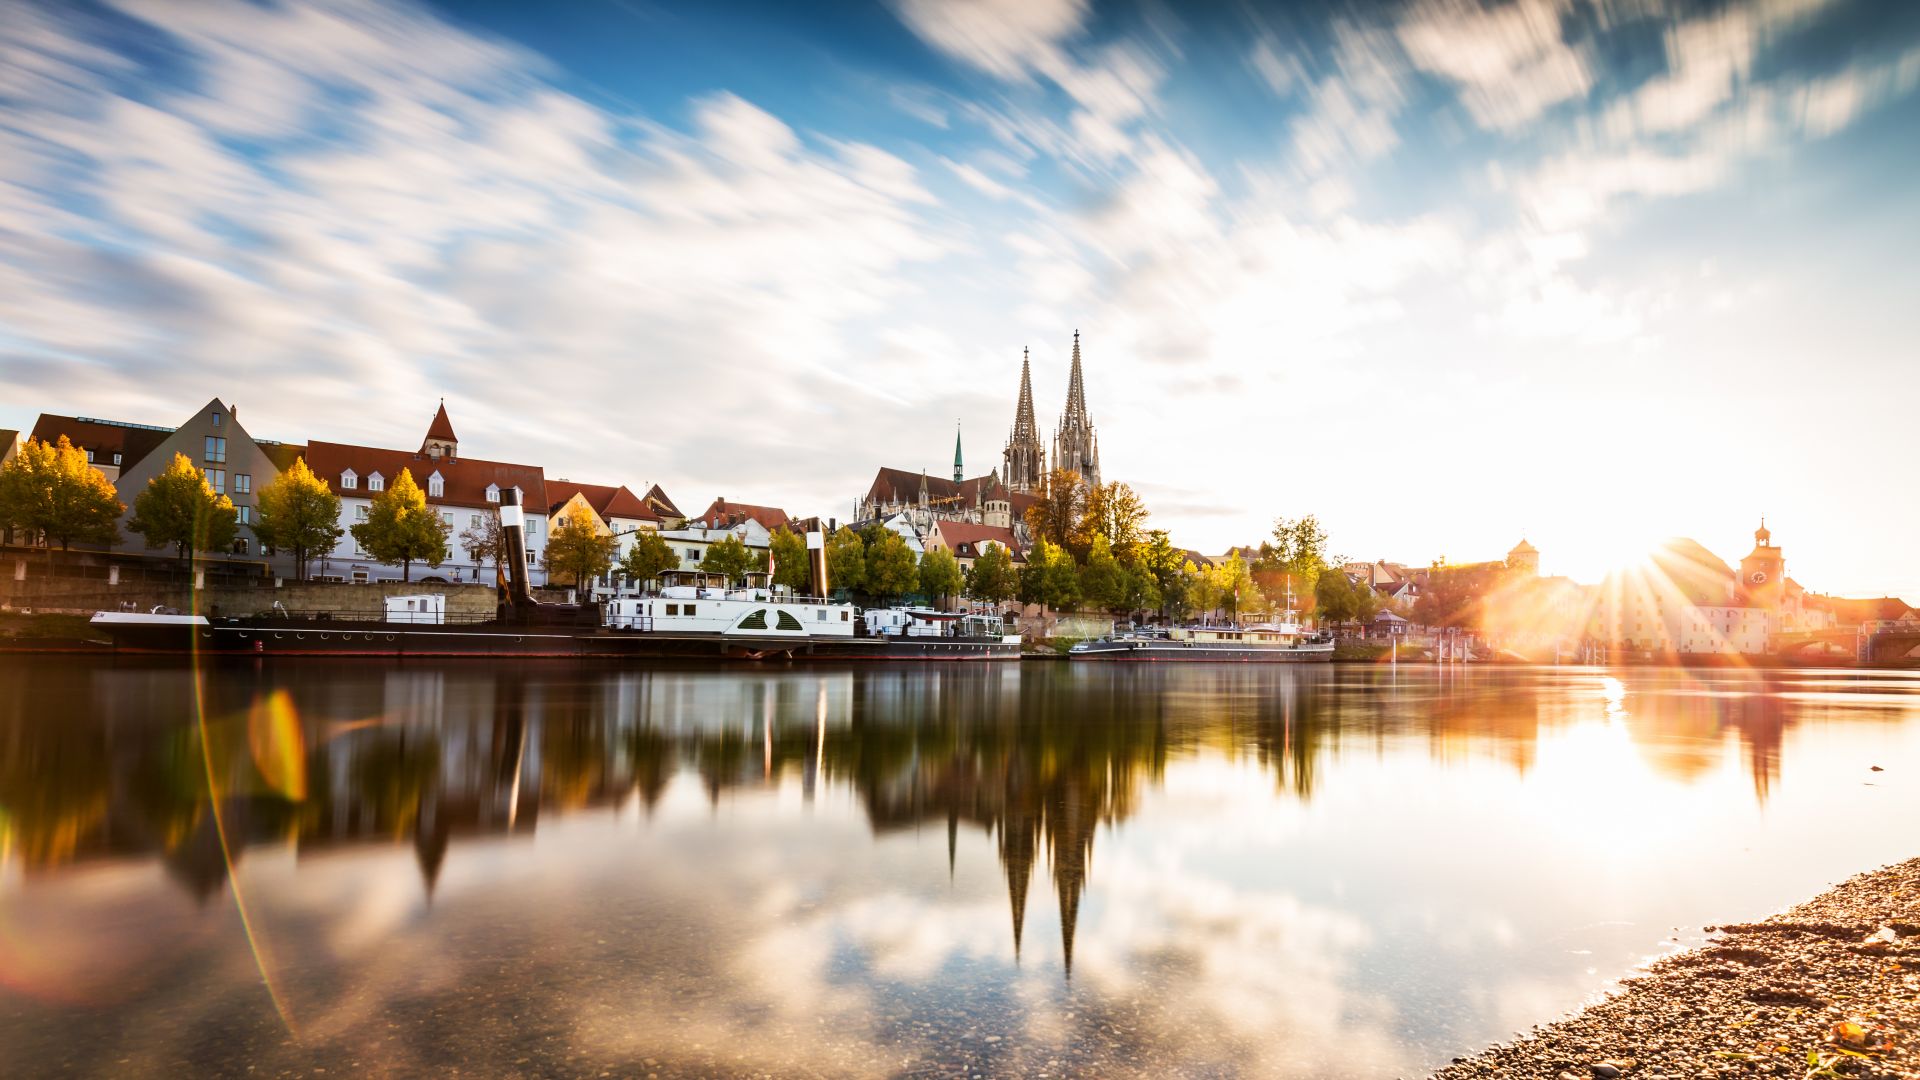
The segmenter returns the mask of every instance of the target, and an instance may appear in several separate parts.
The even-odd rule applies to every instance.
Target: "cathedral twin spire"
[[[1066,408],[1054,433],[1051,468],[1074,470],[1089,486],[1100,484],[1097,438],[1087,410],[1079,333],[1075,331]],[[1021,383],[1014,424],[1003,457],[1004,482],[1015,492],[1030,493],[1043,489],[1049,472],[1048,453],[1039,436],[1033,403],[1029,351],[1023,350]]]

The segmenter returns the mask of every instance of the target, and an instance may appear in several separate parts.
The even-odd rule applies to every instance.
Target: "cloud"
[[[1412,6],[1395,30],[1410,59],[1423,70],[1458,83],[1462,102],[1480,126],[1509,133],[1530,122],[1554,105],[1585,96],[1594,83],[1585,52],[1566,43],[1562,20],[1572,7],[1561,0],[1517,0],[1487,5],[1478,0],[1423,0]]]
[[[1009,80],[1026,78],[1031,70],[1054,63],[1060,43],[1080,31],[1089,8],[1084,0],[903,0],[896,6],[901,19],[920,37],[943,52],[1000,78]]]

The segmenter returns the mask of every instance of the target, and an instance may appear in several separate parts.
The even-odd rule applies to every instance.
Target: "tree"
[[[1135,563],[1122,565],[1124,607],[1129,612],[1156,611],[1163,608],[1164,596],[1155,577],[1142,565]]]
[[[1021,576],[1021,597],[1028,602],[1043,604],[1057,610],[1067,610],[1076,607],[1080,598],[1080,585],[1078,571],[1071,554],[1062,547],[1041,537],[1028,555],[1028,563]]]
[[[497,568],[505,553],[504,536],[497,514],[482,514],[476,523],[471,524],[459,534],[457,541],[473,563],[482,568],[491,561]]]
[[[866,592],[879,598],[890,599],[901,597],[913,591],[920,584],[915,554],[899,534],[889,530],[866,552],[865,563]]]
[[[1214,568],[1199,569],[1190,561],[1184,564],[1184,573],[1186,580],[1185,598],[1191,610],[1206,615],[1222,606],[1222,591]]]
[[[1252,576],[1250,566],[1236,551],[1226,562],[1215,566],[1212,572],[1219,591],[1219,604],[1227,609],[1228,615],[1235,615],[1246,610],[1258,610],[1265,606],[1265,599]]]
[[[773,533],[771,539],[771,555],[773,566],[772,584],[779,586],[783,585],[796,590],[805,590],[809,584],[810,575],[809,555],[805,539],[782,526]]]
[[[1193,572],[1184,552],[1172,546],[1166,530],[1154,530],[1148,534],[1146,543],[1136,547],[1134,553],[1137,564],[1153,578],[1161,598],[1158,605],[1168,616],[1183,614],[1188,577]]]
[[[1080,595],[1085,603],[1097,609],[1110,612],[1123,608],[1127,600],[1124,570],[1114,556],[1109,540],[1104,534],[1094,533],[1086,563],[1079,576]]]
[[[621,571],[629,580],[644,586],[652,582],[660,573],[680,567],[680,560],[664,538],[652,531],[643,531],[638,534],[620,564]]]
[[[1001,544],[988,544],[975,559],[967,577],[967,593],[976,599],[997,605],[1012,599],[1017,592],[1018,583],[1010,554]]]
[[[383,563],[403,565],[403,581],[410,581],[411,564],[419,560],[436,568],[445,560],[451,526],[427,506],[425,494],[412,477],[409,469],[403,468],[398,477],[383,491],[374,496],[367,520],[353,525],[350,530],[356,541],[371,557]]]
[[[237,528],[237,513],[229,497],[215,493],[200,470],[185,455],[177,453],[167,467],[152,479],[134,502],[134,513],[128,524],[129,530],[142,536],[148,548],[175,547],[180,558],[186,562],[194,551],[229,550]]]
[[[583,513],[574,513],[549,534],[544,559],[550,577],[557,574],[582,591],[589,588],[594,579],[612,570],[618,550],[618,539],[610,533],[601,533],[591,518]]]
[[[1129,485],[1115,480],[1087,491],[1077,533],[1081,550],[1091,550],[1094,537],[1105,537],[1115,557],[1123,561],[1130,558],[1135,548],[1145,540],[1144,525],[1149,515],[1144,503]]]
[[[829,586],[855,593],[862,591],[866,585],[865,556],[866,545],[859,533],[843,525],[828,539],[826,550]]]
[[[262,545],[293,552],[297,581],[306,579],[309,559],[314,553],[330,551],[346,531],[339,525],[341,501],[332,491],[325,480],[313,474],[303,458],[297,458],[289,469],[261,488],[257,496],[257,513],[253,528]]]
[[[741,538],[730,534],[710,545],[702,557],[701,566],[705,572],[723,576],[729,585],[738,581],[753,568],[756,560]]]
[[[938,607],[944,598],[957,596],[965,585],[960,566],[951,552],[943,548],[925,551],[920,560],[919,571],[919,591]]]
[[[74,542],[109,545],[120,539],[118,519],[126,507],[117,499],[113,485],[88,463],[85,451],[74,447],[63,434],[54,445],[32,438],[15,457],[0,468],[0,527],[34,531],[43,535],[50,549],[55,542],[65,552]]]
[[[1056,468],[1049,475],[1036,500],[1026,512],[1025,519],[1034,537],[1064,547],[1073,544],[1081,522],[1084,500],[1084,486],[1078,472]]]
[[[1320,575],[1314,590],[1315,607],[1320,619],[1324,622],[1345,622],[1354,618],[1357,608],[1357,600],[1353,584],[1344,572],[1331,572]]]
[[[1312,596],[1320,574],[1328,568],[1328,536],[1314,515],[1309,514],[1296,520],[1277,518],[1273,531],[1273,542],[1265,561],[1283,576],[1282,588],[1289,588],[1295,596]]]

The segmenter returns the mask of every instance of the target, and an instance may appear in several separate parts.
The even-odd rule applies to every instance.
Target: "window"
[[[235,494],[251,494],[251,475],[244,473],[236,473],[233,478],[233,490]]]
[[[477,530],[482,526],[482,520],[479,514],[470,515],[470,527]]]
[[[780,609],[777,613],[776,625],[778,629],[791,631],[804,630],[802,624],[788,612]]]
[[[826,609],[822,608],[823,609],[815,609],[816,613],[816,621],[822,622],[827,621],[828,613]]]
[[[214,410],[210,415],[210,420],[211,426],[218,427],[222,425],[222,413],[218,410]]]
[[[88,463],[91,464],[95,462],[95,452],[92,448],[85,451]]]
[[[369,520],[369,507],[365,505],[360,505],[355,508],[356,512],[356,522],[365,522]]]
[[[453,516],[452,512],[443,512],[441,516],[445,525],[451,530],[453,523]]]
[[[700,562],[702,554],[700,550],[690,548],[685,550],[686,559],[691,562]]]
[[[665,605],[665,614],[669,616],[677,616],[679,613],[679,604],[670,603]]]
[[[489,485],[485,492],[486,500],[491,503],[496,503],[500,502],[500,488],[496,485]]]
[[[436,471],[428,479],[428,496],[435,498],[444,497],[444,480],[440,473]]]
[[[224,494],[226,489],[226,474],[224,469],[207,469],[205,475],[208,483],[215,494]]]
[[[537,556],[535,552],[529,551],[526,554],[526,560],[529,567],[533,567],[537,566]]]
[[[686,604],[683,608],[683,615],[692,616],[696,613],[696,605],[692,604]]]
[[[368,491],[379,492],[384,490],[384,477],[379,472],[370,475],[368,482]]]
[[[116,467],[122,463],[122,454],[116,451],[112,456],[112,462]]]
[[[205,461],[209,463],[224,463],[226,459],[226,441],[224,437],[206,436],[205,441]]]
[[[767,630],[767,611],[763,609],[757,609],[741,620],[737,629],[746,630]]]
[[[236,508],[237,512],[237,520],[239,524],[246,525],[250,525],[252,521],[251,513],[252,507],[248,505],[241,505]]]
[[[347,470],[341,474],[340,483],[342,489],[349,490],[357,489],[357,474],[351,470]]]
[[[232,549],[232,553],[236,555],[244,556],[249,554],[249,543],[247,539],[243,537],[237,537],[233,542]]]
[[[840,612],[841,621],[849,621],[849,612],[844,609]]]

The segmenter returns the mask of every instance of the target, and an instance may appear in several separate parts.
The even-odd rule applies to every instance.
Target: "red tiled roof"
[[[112,464],[111,455],[116,452],[122,454],[119,466],[123,471],[129,469],[169,437],[174,429],[48,414],[41,413],[29,437],[52,445],[64,434],[73,446],[94,451],[99,464]]]
[[[256,444],[264,455],[270,460],[279,471],[284,472],[291,467],[294,462],[305,456],[307,447],[303,445],[256,440]]]
[[[771,532],[783,527],[790,519],[784,510],[772,507],[726,501],[718,497],[710,506],[693,520],[709,529],[719,529],[730,528],[748,519],[756,521]]]
[[[937,520],[932,524],[943,545],[960,558],[974,558],[981,553],[981,544],[990,540],[1007,548],[1016,562],[1025,562],[1025,556],[1012,529],[965,522]]]
[[[458,441],[453,429],[443,400],[426,434],[426,440],[442,440],[455,443]]]
[[[991,494],[997,491],[1010,502],[1013,516],[1019,520],[1038,499],[1036,495],[1011,492],[993,473],[957,482],[950,479],[906,470],[883,467],[878,470],[867,496],[868,503],[885,504],[917,504],[922,482],[936,508],[944,504],[955,509],[975,509]]]
[[[661,516],[624,486],[614,486],[583,484],[566,480],[547,480],[546,485],[547,496],[550,501],[549,513],[555,512],[576,494],[583,495],[588,504],[604,519],[620,518],[659,521]]]
[[[428,495],[428,503],[483,508],[495,505],[486,499],[486,489],[491,484],[503,489],[520,487],[524,505],[538,512],[550,505],[543,472],[540,467],[467,458],[430,458],[420,453],[317,441],[309,443],[305,455],[309,468],[333,487],[335,493],[368,498],[367,478],[378,471],[389,484],[406,468],[423,491],[429,491],[428,478],[438,470],[445,483],[443,496]],[[359,478],[358,488],[342,492],[339,477],[350,468]]]
[[[1856,626],[1865,621],[1884,620],[1896,620],[1904,616],[1911,608],[1902,599],[1891,597],[1860,599],[1849,599],[1809,593],[1804,599],[1805,607],[1833,612],[1839,626]]]

